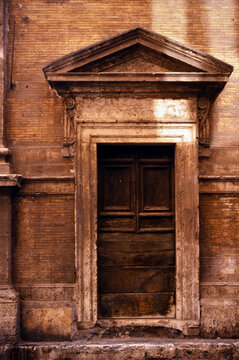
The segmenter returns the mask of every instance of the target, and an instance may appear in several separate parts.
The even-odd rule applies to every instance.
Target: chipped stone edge
[[[0,174],[0,187],[12,187],[16,186],[20,188],[21,186],[21,182],[23,178],[21,175],[17,174]]]

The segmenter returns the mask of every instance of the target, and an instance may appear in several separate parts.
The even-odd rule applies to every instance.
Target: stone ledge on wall
[[[20,183],[22,179],[22,176],[17,174],[0,174],[0,187],[13,187],[15,186],[20,187]]]

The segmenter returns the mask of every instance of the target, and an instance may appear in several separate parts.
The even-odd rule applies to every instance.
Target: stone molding
[[[239,175],[199,175],[200,182],[201,181],[233,181],[238,182],[239,180]]]
[[[13,187],[15,186],[19,187],[22,185],[20,185],[22,178],[22,176],[18,174],[0,174],[0,188],[3,187]]]
[[[160,126],[153,124],[110,124],[78,123],[77,156],[78,169],[76,187],[76,222],[77,288],[77,300],[78,327],[83,328],[93,327],[97,322],[102,326],[114,325],[119,326],[125,325],[150,326],[166,326],[182,330],[186,334],[194,333],[198,327],[200,319],[199,302],[199,261],[198,226],[198,193],[196,124],[161,124]],[[176,221],[177,225],[176,236],[176,259],[177,264],[176,281],[176,318],[159,318],[117,319],[99,320],[97,312],[97,147],[98,143],[117,143],[150,144],[171,143],[176,144],[175,175],[178,180],[176,186]],[[186,212],[187,207],[191,209],[190,213]]]
[[[239,175],[201,175],[199,176],[200,188],[200,194],[231,194],[238,195],[239,191]]]

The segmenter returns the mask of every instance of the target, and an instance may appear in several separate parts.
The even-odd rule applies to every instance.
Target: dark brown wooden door
[[[98,150],[98,176],[98,201],[99,205],[98,222],[98,280],[99,318],[151,317],[164,316],[174,317],[175,308],[175,234],[174,211],[174,147],[169,145],[159,146],[146,145],[142,146],[124,145],[101,145]]]

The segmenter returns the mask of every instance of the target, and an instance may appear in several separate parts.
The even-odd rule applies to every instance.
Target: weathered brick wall
[[[13,252],[13,280],[15,284],[54,283],[73,283],[75,280],[74,269],[74,224],[73,195],[51,194],[38,194],[22,194],[15,198],[14,207],[14,215]],[[36,187],[35,191],[39,191]]]
[[[239,197],[234,194],[203,194],[200,198],[200,241],[201,259],[200,263],[201,283],[203,334],[207,336],[217,335],[223,337],[234,336],[238,336],[239,332],[239,325],[238,321],[239,315],[239,303],[238,299],[239,289],[238,285],[239,279],[239,258],[238,254],[239,234],[239,221],[238,217],[239,211]]]
[[[229,82],[214,104],[211,114],[211,158],[200,159],[200,175],[233,175],[238,174],[239,149],[238,144],[238,126],[239,48],[238,34],[239,30],[239,5],[238,1],[212,0],[179,0],[175,1],[161,0],[135,0],[116,2],[109,0],[98,1],[68,0],[25,0],[21,1],[9,0],[8,79],[6,134],[8,145],[12,152],[12,171],[29,177],[38,176],[70,176],[74,173],[73,160],[62,158],[63,115],[62,101],[49,88],[42,71],[42,67],[58,57],[136,26],[141,26],[206,52],[233,65],[235,69],[230,78]],[[72,301],[66,284],[74,283],[74,253],[73,194],[63,186],[52,184],[44,185],[46,180],[37,182],[33,181],[23,185],[21,192],[15,199],[13,256],[14,280],[23,298],[21,307],[23,335],[29,338],[31,333],[43,338],[48,335],[61,338],[70,337],[69,322],[62,326],[70,308],[63,310],[63,317],[51,310],[45,312],[46,316],[40,315],[39,309],[66,309],[65,301]],[[234,295],[238,289],[238,248],[236,238],[238,234],[238,198],[232,194],[223,195],[201,195],[200,219],[201,225],[201,264],[203,333],[208,336],[220,335],[225,336],[238,335],[238,305]],[[53,296],[49,288],[57,292],[61,283],[63,287],[64,299]],[[221,276],[227,268],[225,264],[234,269],[228,276]],[[40,292],[33,298],[38,284],[45,284]],[[39,330],[43,318],[46,324]],[[57,330],[53,331],[54,323]]]
[[[238,223],[237,218],[239,210],[238,196],[234,196],[231,194],[219,194],[213,195],[209,194],[205,194],[201,196],[200,212],[201,210],[201,229],[200,233],[201,237],[201,282],[208,281],[239,281],[238,244],[239,240]]]
[[[13,281],[21,299],[20,307],[21,331],[22,338],[35,340],[40,339],[65,339],[70,337],[71,331],[75,274],[74,245],[74,184],[72,180],[51,181],[42,179],[40,180],[31,180],[25,183],[20,191],[16,193],[13,203],[13,240],[12,247]]]

